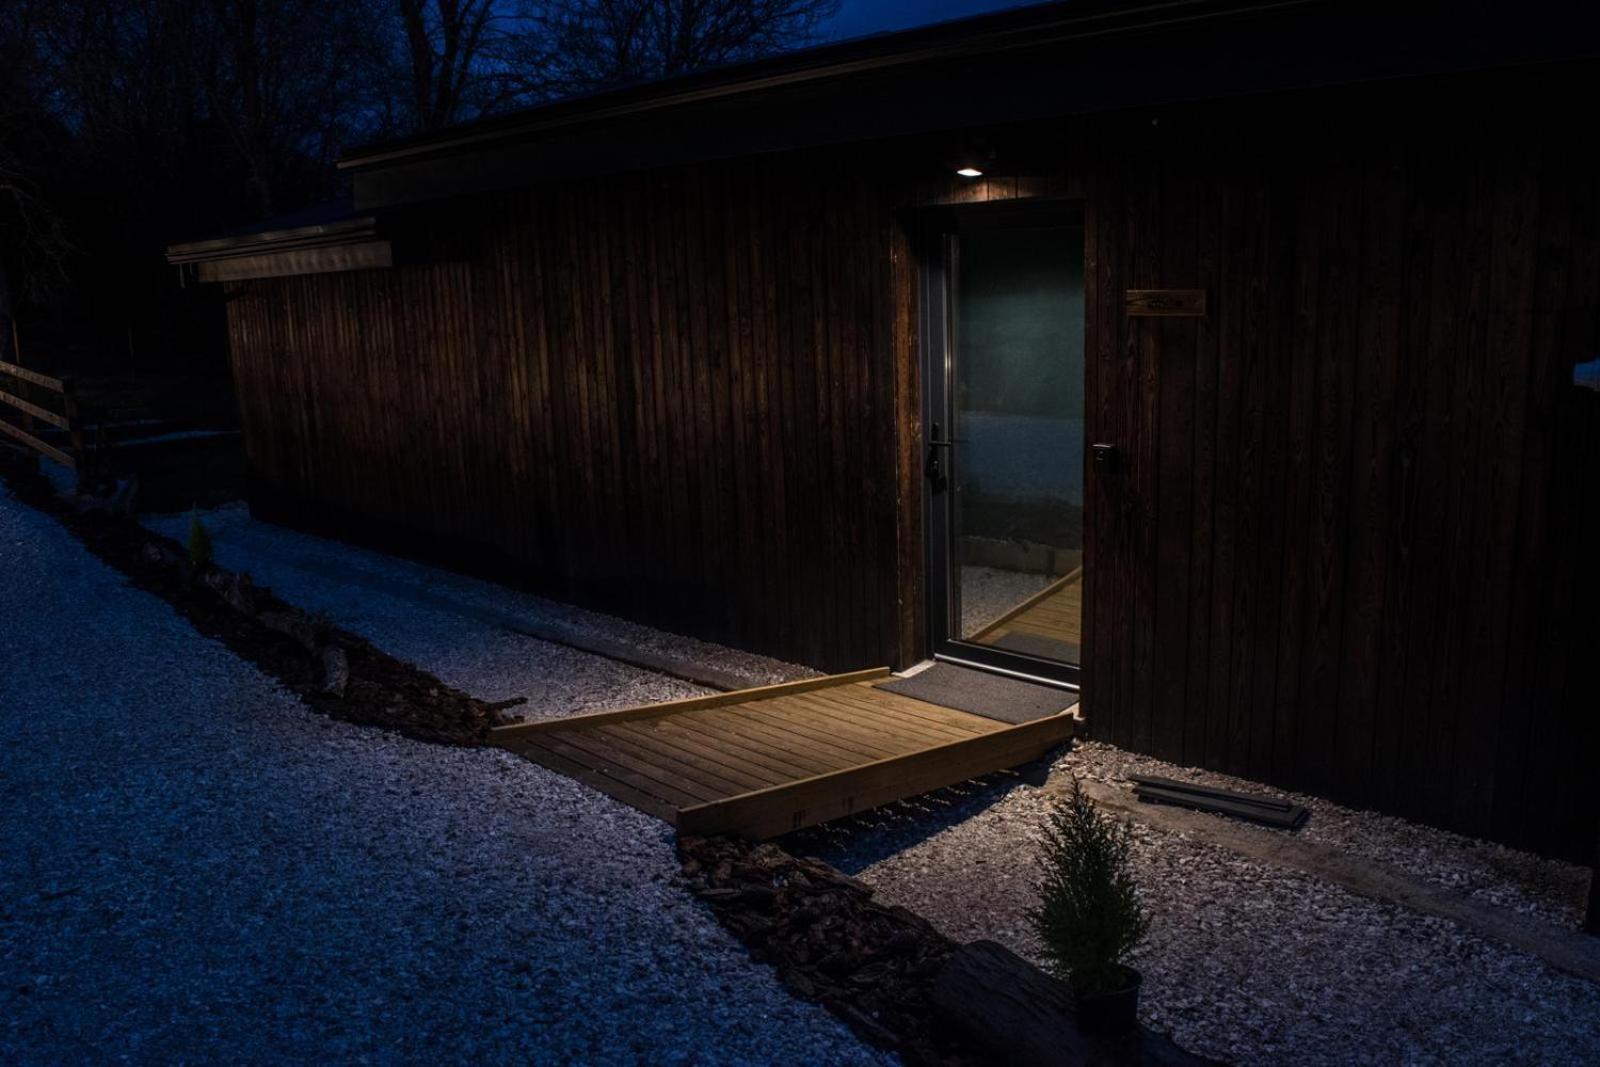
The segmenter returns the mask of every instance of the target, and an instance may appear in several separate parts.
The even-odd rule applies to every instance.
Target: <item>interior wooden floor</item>
[[[1036,759],[1071,738],[1074,719],[1067,712],[1016,726],[877,689],[890,671],[878,669],[687,700],[504,727],[494,731],[494,743],[695,834],[733,833],[761,840]]]
[[[1026,600],[967,639],[975,643],[994,645],[1010,634],[1028,634],[1065,643],[1077,649],[1082,647],[1082,617],[1083,569],[1079,567]]]

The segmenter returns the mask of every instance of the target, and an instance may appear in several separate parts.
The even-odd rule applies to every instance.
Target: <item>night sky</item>
[[[842,0],[839,12],[828,27],[829,36],[839,39],[929,24],[1005,8],[1024,6],[1038,0]]]

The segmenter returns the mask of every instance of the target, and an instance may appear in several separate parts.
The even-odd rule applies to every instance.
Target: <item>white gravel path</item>
[[[1135,822],[1135,873],[1153,924],[1135,962],[1145,974],[1141,1018],[1195,1053],[1244,1064],[1446,1063],[1451,1064],[1589,1064],[1600,1062],[1600,987],[1467,931],[1453,922],[1374,900],[1294,870],[1255,861],[1209,842]],[[1052,801],[1031,786],[990,783],[962,787],[806,842],[818,855],[876,888],[880,899],[916,910],[956,940],[991,938],[1042,964],[1042,955],[1024,915],[1036,898],[1038,833]],[[1405,866],[1407,874],[1457,888],[1535,919],[1574,915],[1587,871],[1405,822],[1301,797],[1314,810],[1306,838]],[[1164,764],[1099,744],[1084,744],[1058,760],[1051,773],[1112,781],[1129,771],[1170,775],[1240,789],[1260,786]]]
[[[887,1063],[818,1007],[796,1001],[671,880],[676,866],[666,826],[506,753],[426,745],[324,719],[89,555],[61,527],[0,493],[0,1062]],[[593,677],[583,684],[606,699],[632,699]]]
[[[512,710],[511,716],[546,717],[678,698],[709,692],[692,684],[515,632],[505,622],[553,623],[629,645],[717,667],[756,686],[811,673],[790,664],[661,631],[422,564],[253,520],[242,504],[200,513],[212,540],[215,560],[227,569],[248,571],[254,580],[305,610],[326,612],[338,624],[365,637],[390,654],[423,667],[453,687],[490,702],[525,696],[529,704]],[[146,517],[148,527],[184,543],[189,533],[189,514]]]

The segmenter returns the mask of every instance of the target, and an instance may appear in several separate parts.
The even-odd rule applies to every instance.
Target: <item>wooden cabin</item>
[[[254,511],[261,517],[442,561],[586,606],[827,670],[909,665],[933,656],[1081,688],[1088,732],[1117,745],[1587,861],[1594,851],[1600,513],[1600,169],[1600,25],[1593,14],[1539,15],[1492,2],[1395,14],[1392,4],[1179,2],[1052,5],[832,46],[542,107],[364,151],[344,160],[355,208],[339,219],[171,249],[171,260],[224,287]]]

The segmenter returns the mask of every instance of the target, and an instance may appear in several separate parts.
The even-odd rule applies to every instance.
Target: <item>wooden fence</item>
[[[0,361],[0,433],[14,439],[32,450],[77,472],[80,480],[84,477],[87,457],[81,421],[71,385],[68,381],[39,373],[9,362]],[[71,450],[59,448],[39,436],[36,423],[44,423],[66,432]],[[8,409],[21,413],[20,425],[5,418]]]

